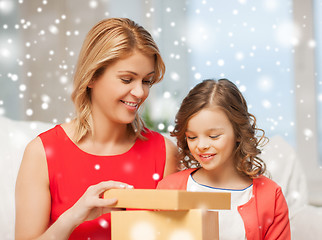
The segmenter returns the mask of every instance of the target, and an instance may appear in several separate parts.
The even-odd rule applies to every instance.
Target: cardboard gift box
[[[231,202],[231,197],[230,193],[197,192],[190,192],[183,190],[166,190],[144,189],[109,189],[104,194],[104,198],[117,198],[118,201],[115,207],[120,208],[147,209],[172,210],[206,209],[230,209]]]
[[[120,208],[137,209],[129,211],[112,211],[111,216],[111,224],[112,240],[202,240],[210,240],[219,239],[218,212],[209,209],[221,210],[226,210],[230,209],[231,201],[231,193],[190,192],[183,190],[166,190],[144,189],[109,189],[104,194],[104,198],[117,198],[119,202],[113,207]],[[136,210],[138,209],[144,209],[146,210]],[[146,209],[151,209],[149,212]]]
[[[140,210],[124,211],[113,211],[111,214],[112,219],[111,226],[112,240],[190,240],[215,240],[219,239],[218,222],[218,212],[198,209],[191,210],[169,211],[161,210],[163,211],[144,211]]]

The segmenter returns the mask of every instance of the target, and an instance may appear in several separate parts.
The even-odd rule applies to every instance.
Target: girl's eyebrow
[[[214,131],[223,130],[225,128],[219,127],[217,128],[212,128],[208,130],[210,131]]]
[[[219,127],[217,128],[213,128],[206,130],[210,132],[211,131],[215,131],[224,130],[224,128]],[[185,132],[194,132],[192,131],[188,129],[187,128]]]

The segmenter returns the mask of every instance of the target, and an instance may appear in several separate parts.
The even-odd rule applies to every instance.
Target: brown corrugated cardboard
[[[193,210],[171,211],[144,211],[140,210],[136,211],[116,211],[111,213],[112,221],[112,240],[143,240],[141,239],[166,240],[215,240],[219,239],[218,226],[218,212],[198,209]]]
[[[123,208],[146,209],[176,210],[201,209],[230,209],[230,200],[231,198],[230,193],[222,193],[200,192],[190,192],[182,190],[165,190],[143,189],[109,189],[104,194],[104,198],[117,198],[118,201],[115,207]]]

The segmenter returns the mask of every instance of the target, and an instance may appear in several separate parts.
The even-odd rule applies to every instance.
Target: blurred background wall
[[[322,205],[322,81],[320,68],[322,56],[322,0],[228,0],[224,1],[216,0],[57,0],[0,0],[0,115],[17,120],[33,120],[56,123],[67,121],[73,118],[74,111],[70,96],[72,90],[73,72],[81,45],[86,34],[95,23],[104,18],[111,17],[127,17],[136,21],[150,31],[159,46],[167,68],[165,80],[151,89],[151,93],[143,110],[143,114],[150,127],[161,132],[169,132],[172,128],[176,111],[182,99],[193,85],[206,78],[227,78],[236,83],[247,99],[251,111],[258,119],[258,125],[265,130],[268,136],[280,135],[296,149],[309,181],[310,202]]]

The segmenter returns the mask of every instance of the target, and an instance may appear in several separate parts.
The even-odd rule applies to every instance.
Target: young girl
[[[205,80],[194,87],[183,101],[177,114],[175,128],[171,135],[176,137],[181,156],[181,163],[187,169],[164,178],[158,185],[158,189],[180,189],[190,191],[225,192],[231,192],[231,210],[219,211],[219,236],[221,240],[232,239],[268,239],[290,239],[290,227],[288,215],[288,207],[280,187],[275,182],[262,175],[265,171],[265,163],[258,157],[261,142],[265,140],[264,131],[256,127],[256,118],[248,112],[247,103],[239,90],[233,83],[226,79],[219,80]],[[258,132],[262,132],[261,137],[257,137]]]
[[[129,19],[121,18],[113,18],[100,21],[90,30],[83,43],[74,77],[74,89],[72,96],[76,109],[76,116],[73,121],[59,125],[41,134],[27,145],[16,182],[16,222],[15,239],[60,239],[92,240],[110,239],[110,217],[108,213],[116,202],[116,199],[102,199],[101,194],[109,188],[126,188],[132,185],[136,188],[155,188],[158,181],[167,175],[176,171],[176,146],[160,134],[146,129],[138,113],[139,108],[147,98],[152,85],[162,80],[165,68],[157,46],[149,33],[142,27]]]

